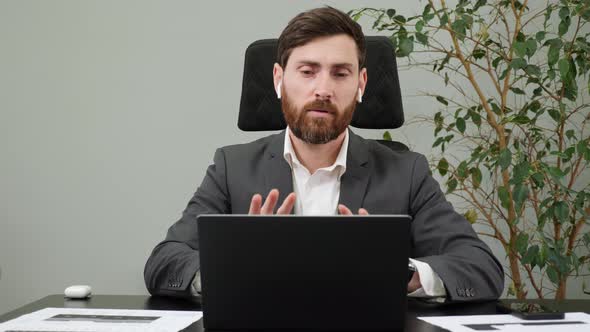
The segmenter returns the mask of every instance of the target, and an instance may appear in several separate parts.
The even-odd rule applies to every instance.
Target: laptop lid
[[[200,249],[204,327],[208,329],[302,329],[325,330],[387,330],[402,329],[405,318],[408,275],[407,269],[410,243],[410,216],[292,216],[202,215],[197,218]]]

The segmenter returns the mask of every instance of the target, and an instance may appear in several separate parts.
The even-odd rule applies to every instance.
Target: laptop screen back
[[[198,217],[204,321],[205,329],[310,329],[333,330],[376,330],[404,328],[408,274],[407,269],[410,241],[410,216],[256,216],[234,215],[202,215]]]

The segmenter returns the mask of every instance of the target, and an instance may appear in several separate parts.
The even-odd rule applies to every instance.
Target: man
[[[408,214],[412,216],[412,262],[417,269],[408,285],[409,296],[426,297],[456,301],[497,299],[503,290],[503,271],[501,265],[463,217],[455,212],[444,196],[435,180],[429,175],[427,161],[423,156],[412,152],[395,152],[373,141],[364,140],[348,130],[356,104],[361,101],[367,82],[364,36],[359,25],[342,12],[328,7],[301,13],[291,20],[279,38],[278,60],[273,69],[274,83],[288,127],[285,131],[247,144],[230,146],[218,149],[201,185],[189,203],[180,220],[170,227],[166,239],[156,246],[146,264],[145,279],[148,290],[153,294],[179,296],[197,295],[200,288],[199,262],[196,219],[199,214],[291,214],[317,215],[326,214]],[[260,193],[267,194],[264,200]]]

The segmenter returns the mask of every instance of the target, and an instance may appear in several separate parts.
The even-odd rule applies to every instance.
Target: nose
[[[316,83],[315,90],[315,95],[316,99],[325,100],[329,100],[333,97],[334,93],[334,89],[332,80],[329,74],[323,74],[318,76]]]

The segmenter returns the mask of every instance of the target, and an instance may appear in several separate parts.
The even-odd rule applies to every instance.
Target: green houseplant
[[[425,94],[439,102],[440,108],[424,119],[432,123],[435,140],[432,148],[442,153],[430,160],[432,169],[443,177],[447,192],[466,203],[465,216],[473,223],[481,224],[479,233],[500,242],[507,256],[506,274],[510,280],[509,294],[522,299],[528,296],[565,298],[568,279],[588,275],[590,264],[590,233],[588,227],[590,211],[590,142],[588,124],[590,120],[590,45],[589,41],[590,0],[567,0],[543,2],[500,0],[460,0],[452,8],[443,0],[421,1],[420,14],[413,16],[400,15],[395,9],[361,8],[348,13],[355,19],[369,19],[373,24],[373,29],[388,34],[395,45],[397,57],[405,58],[410,67],[424,67],[443,81],[447,89]]]

